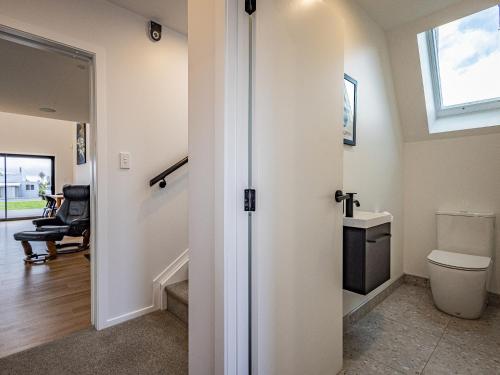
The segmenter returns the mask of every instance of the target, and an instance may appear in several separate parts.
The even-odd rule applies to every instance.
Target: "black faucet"
[[[346,212],[346,217],[353,217],[353,207],[355,204],[357,208],[358,207],[360,206],[360,202],[359,201],[354,199],[354,195],[358,193],[347,193],[348,197],[346,200],[346,207],[345,214]]]

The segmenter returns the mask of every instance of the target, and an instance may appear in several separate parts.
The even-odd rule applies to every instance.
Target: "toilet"
[[[427,257],[431,288],[434,302],[438,309],[448,314],[467,319],[476,319],[480,317],[486,305],[487,299],[487,288],[493,262],[494,246],[495,218],[494,214],[463,212],[447,212],[441,211],[436,213],[437,223],[437,249],[432,251]]]

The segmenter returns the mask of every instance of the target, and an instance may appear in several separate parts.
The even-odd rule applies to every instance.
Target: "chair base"
[[[83,239],[81,243],[76,242],[74,243],[62,243],[56,244],[57,252],[57,254],[69,254],[84,251],[89,249],[90,248],[89,244],[90,240],[90,232],[91,231],[87,230],[83,232]],[[60,250],[62,249],[67,249],[65,250]]]
[[[42,253],[38,254],[39,253],[35,253],[31,255],[24,258],[23,260],[25,264],[31,264],[46,263],[47,261],[55,259],[57,257],[53,257],[46,253]]]
[[[23,240],[21,243],[23,247],[26,256],[24,259],[24,264],[44,263],[50,260],[57,258],[57,250],[56,245],[54,241],[46,241],[47,248],[49,253],[42,253],[40,254],[34,253],[31,244],[27,241]]]
[[[75,253],[87,250],[90,248],[89,244],[85,245],[82,243],[65,243],[63,244],[56,244],[57,250],[57,254],[61,255]]]

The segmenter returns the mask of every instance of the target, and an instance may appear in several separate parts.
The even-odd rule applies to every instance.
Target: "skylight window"
[[[476,111],[486,110],[500,107],[500,5],[498,5],[438,27],[427,32],[427,37],[436,111],[438,117]]]

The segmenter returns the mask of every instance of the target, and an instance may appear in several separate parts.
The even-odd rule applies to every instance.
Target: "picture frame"
[[[86,163],[87,162],[86,157],[87,150],[86,139],[86,124],[84,123],[77,123],[76,140],[76,157],[77,165],[81,165]]]
[[[356,145],[356,130],[357,108],[357,86],[358,84],[357,80],[346,74],[344,74],[344,103],[343,138],[343,142],[345,145],[354,146]]]

